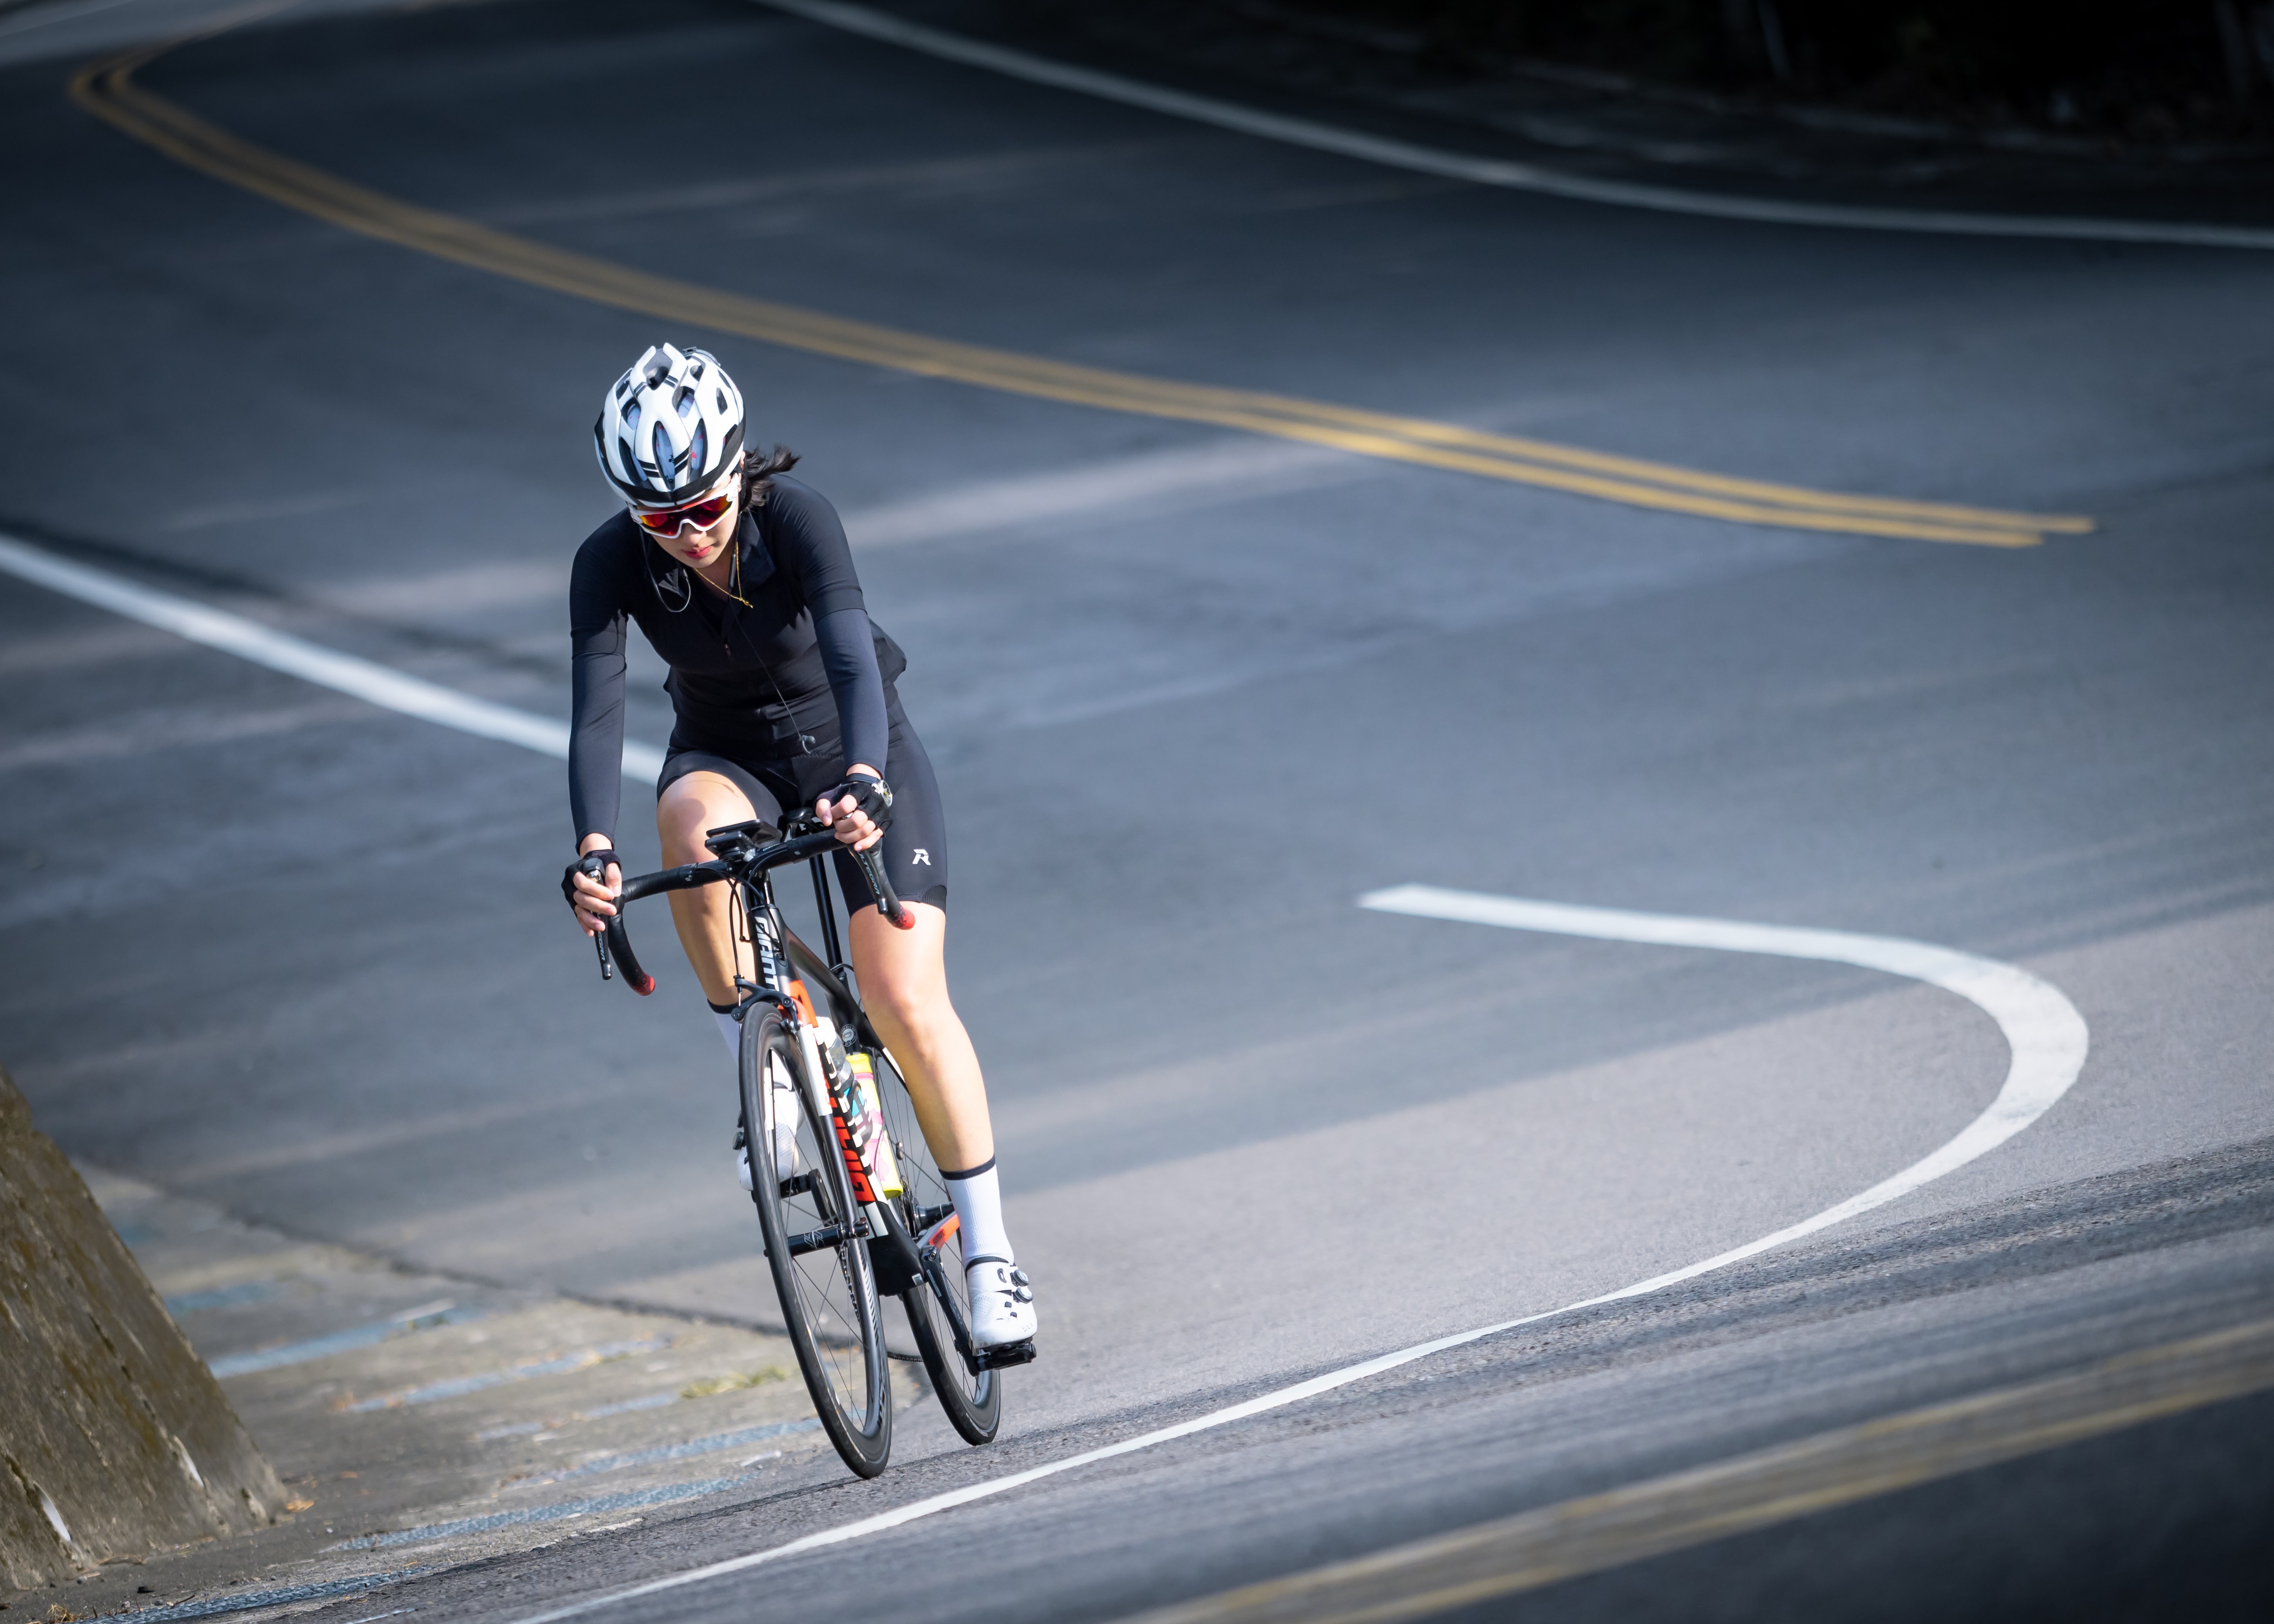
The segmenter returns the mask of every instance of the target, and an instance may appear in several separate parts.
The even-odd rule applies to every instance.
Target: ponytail
[[[778,444],[763,452],[754,449],[744,450],[742,460],[742,505],[745,512],[754,511],[764,505],[768,487],[773,476],[786,472],[800,461],[798,454]]]

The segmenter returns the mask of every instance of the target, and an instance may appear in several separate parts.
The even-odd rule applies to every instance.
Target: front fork
[[[808,1092],[803,1102],[809,1122],[828,1124],[828,1137],[835,1141],[858,1210],[853,1225],[855,1237],[880,1244],[895,1255],[888,1261],[880,1259],[880,1289],[887,1277],[901,1282],[901,1289],[915,1286],[917,1270],[925,1269],[936,1280],[944,1280],[935,1249],[922,1247],[912,1239],[904,1246],[897,1243],[835,1095],[828,1057],[820,1045],[820,1033],[803,998],[785,995],[793,972],[777,946],[769,911],[753,907],[745,915],[756,923],[751,934],[754,962],[764,985],[738,981],[746,1006],[762,998],[775,1004],[797,1034]],[[975,1357],[960,1316],[954,1317],[957,1344],[968,1365]]]
[[[828,1061],[821,1048],[818,1030],[804,996],[788,996],[794,973],[779,947],[768,898],[747,898],[743,915],[749,922],[754,964],[760,985],[741,984],[747,1004],[760,996],[775,1004],[793,1026],[804,1064],[808,1120],[817,1124],[817,1139],[825,1136],[817,1124],[828,1124],[826,1136],[836,1143],[858,1211],[853,1226],[859,1237],[873,1239],[888,1235],[869,1174],[855,1148],[849,1127],[837,1102]]]

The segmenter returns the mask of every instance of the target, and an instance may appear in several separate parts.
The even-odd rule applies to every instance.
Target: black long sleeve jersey
[[[670,746],[754,762],[840,751],[845,763],[865,762],[889,774],[886,688],[907,664],[898,646],[870,621],[840,522],[826,500],[797,480],[776,475],[767,483],[763,501],[741,518],[734,545],[741,550],[741,591],[748,608],[712,590],[619,512],[586,538],[575,559],[570,593],[574,682],[568,780],[576,836],[597,832],[614,839],[620,808],[627,620],[634,620],[672,672],[666,684],[677,716]]]

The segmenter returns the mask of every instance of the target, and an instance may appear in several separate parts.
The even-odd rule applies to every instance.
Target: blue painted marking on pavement
[[[816,1418],[752,1427],[682,1442],[602,1457],[542,1479],[546,1482],[561,1482],[640,1464],[679,1459],[728,1449],[756,1442],[817,1430],[821,1425]]]
[[[279,1295],[282,1289],[282,1282],[275,1281],[255,1281],[230,1287],[170,1296],[163,1299],[169,1313],[177,1315],[249,1304],[267,1301]]]
[[[423,1564],[387,1573],[313,1583],[200,1598],[178,1604],[131,1611],[120,1615],[134,1620],[134,1624],[163,1624],[321,1598],[349,1596],[389,1584],[432,1570]]]
[[[426,1542],[507,1527],[666,1504],[718,1492],[754,1481],[758,1474],[743,1474],[541,1507],[530,1507],[355,1538],[324,1547],[328,1551],[380,1548]]]
[[[480,1311],[459,1309],[446,1303],[418,1311],[406,1311],[389,1319],[297,1342],[233,1355],[209,1361],[209,1368],[215,1378],[226,1378],[274,1369],[374,1345],[400,1335],[447,1324],[464,1324],[482,1317]]]
[[[549,1359],[427,1384],[396,1394],[378,1395],[345,1406],[345,1413],[363,1413],[379,1410],[431,1402],[463,1395],[510,1382],[580,1370],[598,1363],[637,1353],[659,1350],[670,1345],[671,1338],[664,1336],[608,1343]]]

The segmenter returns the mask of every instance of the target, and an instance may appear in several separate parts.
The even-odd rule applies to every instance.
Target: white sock
[[[942,1173],[960,1219],[963,1258],[968,1260],[983,1257],[998,1258],[1007,1265],[1016,1260],[1004,1225],[995,1160],[991,1157],[980,1167],[967,1171]]]
[[[712,1012],[732,1059],[738,1064],[741,1047],[741,1027],[732,1010],[721,1011],[712,1005]]]

